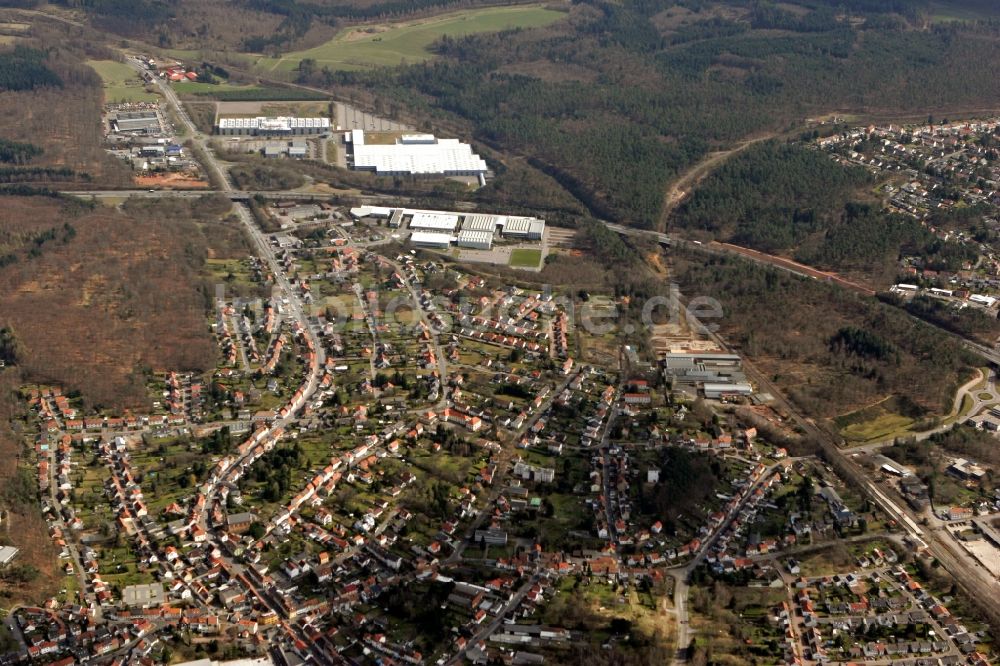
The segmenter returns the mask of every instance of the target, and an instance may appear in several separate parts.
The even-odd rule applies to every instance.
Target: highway
[[[302,200],[327,201],[338,198],[336,194],[318,194],[294,190],[278,191],[247,191],[233,189],[226,178],[227,188],[223,190],[179,191],[163,190],[148,191],[138,190],[110,190],[66,191],[62,194],[87,198],[102,198],[117,199],[133,197],[144,198],[178,197],[183,198],[195,198],[212,194],[222,194],[237,202],[245,202],[257,197],[273,200],[297,199]],[[648,238],[661,245],[691,247],[707,253],[733,255],[805,278],[817,280],[823,279],[807,267],[798,267],[794,262],[782,261],[769,255],[719,243],[707,244],[675,238],[665,233],[628,227],[621,224],[600,220],[607,228],[622,235],[637,238]],[[958,341],[968,350],[994,365],[1000,366],[1000,351],[968,339],[910,314],[913,319],[925,325],[934,327]],[[344,193],[353,199],[366,204],[399,205],[401,199],[387,195],[359,195]],[[868,296],[874,295],[875,291],[828,274],[826,278],[843,287]],[[216,162],[212,160],[217,172],[221,173]]]

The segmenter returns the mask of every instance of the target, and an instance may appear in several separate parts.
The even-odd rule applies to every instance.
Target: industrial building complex
[[[700,353],[667,353],[664,359],[664,377],[677,390],[689,389],[692,393],[701,389],[706,399],[722,399],[739,396],[750,396],[754,392],[742,369],[742,361],[739,355],[719,352],[704,352]]]
[[[541,241],[545,231],[545,221],[534,217],[512,216],[478,213],[466,213],[371,206],[362,206],[351,209],[351,215],[358,219],[368,217],[388,220],[388,227],[395,229],[407,228],[411,230],[410,243],[420,247],[444,249],[454,243],[461,248],[483,250],[491,250],[497,232],[504,240],[521,241]]]
[[[138,111],[120,111],[112,115],[110,122],[113,131],[120,134],[136,134],[147,135],[160,133],[163,129],[158,112],[154,110],[142,110]]]
[[[441,139],[429,134],[404,135],[391,144],[370,144],[366,142],[364,131],[355,129],[345,134],[345,140],[349,145],[354,170],[371,171],[379,175],[429,175],[452,176],[475,176],[484,177],[488,169],[484,160],[472,151],[471,146],[456,139]]]
[[[290,116],[268,117],[259,116],[250,118],[242,117],[224,117],[217,120],[216,130],[218,135],[233,136],[296,136],[317,135],[328,133],[331,128],[330,118],[324,117],[300,117]]]

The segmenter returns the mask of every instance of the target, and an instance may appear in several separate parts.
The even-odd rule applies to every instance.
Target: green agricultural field
[[[172,84],[172,87],[178,95],[189,95],[210,94],[234,91],[236,90],[243,91],[255,90],[259,87],[248,85],[241,85],[225,83],[214,84],[210,83],[194,81],[180,81]]]
[[[434,56],[427,48],[436,40],[443,36],[459,37],[479,32],[494,32],[514,28],[529,28],[547,25],[565,16],[563,12],[552,10],[539,5],[529,6],[493,7],[449,13],[431,18],[384,25],[372,25],[348,28],[328,42],[312,49],[290,53],[279,58],[262,58],[257,61],[257,68],[268,71],[294,71],[303,59],[314,59],[318,68],[328,67],[335,70],[353,70],[420,62]]]
[[[103,81],[106,103],[122,102],[157,101],[157,95],[146,91],[143,82],[136,71],[124,63],[108,60],[91,60],[85,63],[95,70]]]
[[[541,261],[541,249],[525,248],[519,248],[511,251],[509,263],[510,267],[533,268],[537,268]]]
[[[890,413],[884,413],[868,421],[849,425],[842,429],[841,433],[847,441],[858,443],[864,443],[872,441],[886,439],[905,432],[913,424],[913,420],[901,415]]]
[[[182,81],[172,84],[173,88],[181,97],[188,99],[195,98],[211,100],[239,102],[254,101],[267,102],[271,101],[326,100],[326,96],[315,92],[268,86],[222,83],[214,84],[203,82]]]
[[[931,21],[939,23],[958,21],[973,21],[990,18],[996,16],[996,5],[989,0],[966,0],[962,2],[933,2],[926,8]]]

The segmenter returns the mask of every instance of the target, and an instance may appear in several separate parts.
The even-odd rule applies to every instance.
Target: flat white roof
[[[290,116],[268,117],[259,116],[251,118],[220,118],[217,125],[221,129],[252,129],[268,131],[291,131],[292,129],[317,128],[324,130],[330,130],[330,119],[325,117],[302,117]]]
[[[410,228],[423,229],[431,229],[443,231],[454,231],[458,225],[459,220],[458,215],[445,213],[425,212],[415,212],[409,224]]]
[[[531,217],[508,217],[503,223],[503,234],[521,234],[536,233],[541,234],[544,229],[544,221]]]
[[[752,393],[753,391],[752,386],[747,383],[734,383],[730,384],[724,383],[705,383],[703,388],[706,393],[720,392],[721,393]]]
[[[498,224],[505,220],[505,216],[501,216],[485,214],[471,214],[465,216],[462,226],[462,231],[487,231],[494,232]]]
[[[387,207],[371,206],[361,206],[350,209],[350,214],[356,218],[369,217],[388,217],[393,211],[393,209]]]
[[[434,143],[436,140],[435,135],[423,133],[425,134],[410,134],[401,136],[400,142],[405,144],[412,143]]]
[[[410,234],[410,242],[420,244],[445,245],[449,245],[454,239],[453,235],[441,233],[415,231]]]
[[[459,232],[457,237],[460,242],[464,241],[475,242],[487,242],[492,243],[493,237],[493,233],[489,231],[473,230],[463,230]]]
[[[351,142],[353,146],[354,169],[373,170],[377,173],[406,173],[415,174],[484,173],[488,170],[485,161],[478,155],[473,152],[471,146],[456,139],[436,139],[432,142],[408,143],[398,143],[386,145],[370,145],[365,143],[363,131],[357,130],[351,132]]]

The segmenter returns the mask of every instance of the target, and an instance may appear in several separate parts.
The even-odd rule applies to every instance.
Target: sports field
[[[524,248],[518,248],[511,251],[509,263],[510,267],[531,268],[537,268],[541,261],[542,253],[540,249]]]
[[[89,60],[85,63],[95,70],[101,78],[104,86],[105,102],[110,103],[119,102],[156,101],[157,95],[145,91],[143,82],[136,71],[124,63],[111,60]]]
[[[539,5],[523,5],[506,7],[493,7],[449,13],[434,17],[388,24],[357,26],[342,31],[327,43],[311,49],[290,53],[279,58],[260,58],[256,64],[258,68],[268,71],[294,71],[303,59],[314,59],[318,68],[328,67],[335,70],[353,70],[420,62],[434,56],[427,47],[442,36],[458,37],[479,32],[494,32],[512,28],[527,28],[545,26],[565,16],[563,12],[552,10]]]

